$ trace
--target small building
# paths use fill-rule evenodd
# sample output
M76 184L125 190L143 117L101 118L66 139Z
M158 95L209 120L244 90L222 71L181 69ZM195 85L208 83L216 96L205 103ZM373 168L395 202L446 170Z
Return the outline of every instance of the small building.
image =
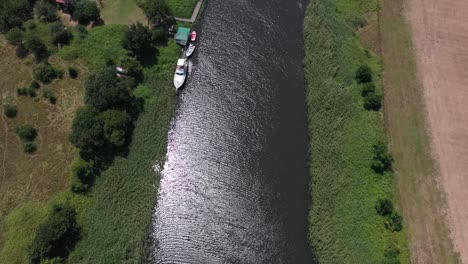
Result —
M183 46L187 45L189 38L190 32L190 28L180 27L179 27L177 32L175 36L176 43Z

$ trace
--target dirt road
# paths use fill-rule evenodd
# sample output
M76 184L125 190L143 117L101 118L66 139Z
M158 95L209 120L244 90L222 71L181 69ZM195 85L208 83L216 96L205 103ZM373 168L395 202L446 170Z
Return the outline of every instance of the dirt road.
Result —
M434 156L437 162L439 183L446 194L448 220L451 231L451 235L456 251L460 253L460 257L463 263L468 263L468 17L466 13L468 9L468 0L408 0L408 17L413 35L413 41L418 61L419 74L424 87L425 102L432 139Z

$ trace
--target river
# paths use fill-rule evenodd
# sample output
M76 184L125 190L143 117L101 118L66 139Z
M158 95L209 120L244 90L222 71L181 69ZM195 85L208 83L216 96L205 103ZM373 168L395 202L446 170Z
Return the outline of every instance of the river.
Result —
M264 0L209 0L198 28L199 36L190 79L178 97L176 113L169 136L167 159L163 169L157 205L154 216L152 263L269 263L313 263L312 256L307 240L307 216L309 208L308 140L303 71L302 26L306 1Z

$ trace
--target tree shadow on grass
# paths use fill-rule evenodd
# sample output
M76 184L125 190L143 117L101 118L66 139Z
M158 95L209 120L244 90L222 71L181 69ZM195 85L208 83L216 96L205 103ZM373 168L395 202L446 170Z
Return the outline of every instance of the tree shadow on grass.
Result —
M137 58L143 67L150 67L156 64L159 54L159 50L153 46L142 51Z

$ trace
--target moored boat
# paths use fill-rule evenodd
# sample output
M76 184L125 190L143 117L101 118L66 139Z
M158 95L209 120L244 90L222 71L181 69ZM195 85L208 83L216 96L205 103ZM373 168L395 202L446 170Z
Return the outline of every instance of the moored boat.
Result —
M176 89L177 91L183 85L186 79L188 64L186 60L184 59L179 59L177 63L177 67L175 72L173 82Z
M186 57L190 57L194 52L196 47L194 44L190 43L186 51Z

